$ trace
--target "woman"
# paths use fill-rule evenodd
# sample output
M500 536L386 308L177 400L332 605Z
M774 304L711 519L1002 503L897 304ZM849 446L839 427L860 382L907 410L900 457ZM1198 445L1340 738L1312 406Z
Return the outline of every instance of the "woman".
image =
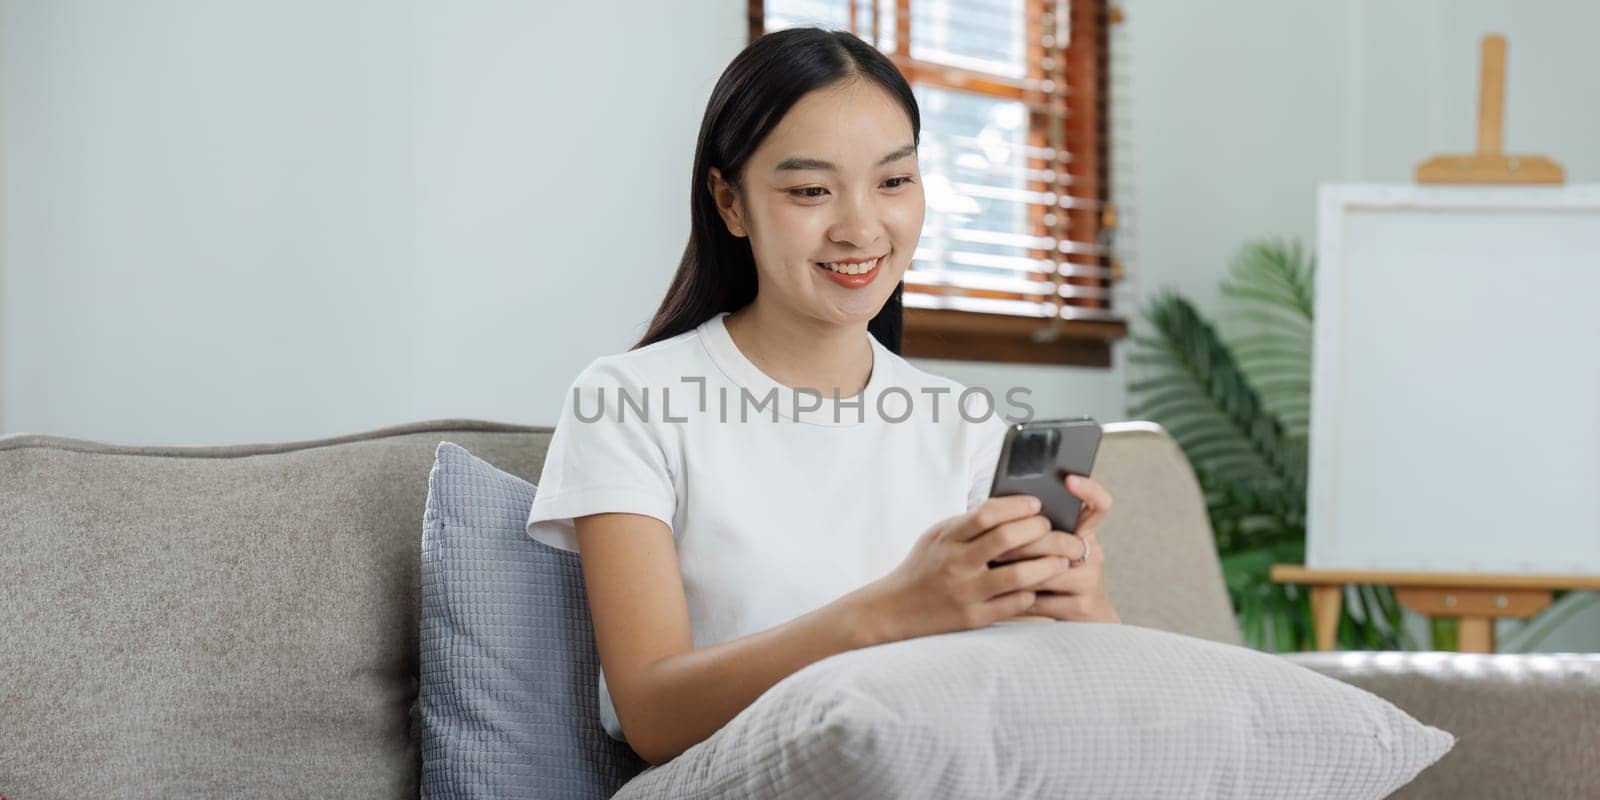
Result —
M807 28L772 32L749 45L720 77L704 115L693 168L691 238L667 294L642 340L627 352L596 359L574 382L556 428L527 525L532 539L580 552L601 667L600 708L606 730L653 764L663 763L714 732L780 679L828 655L871 645L1023 618L1118 622L1105 590L1095 531L1112 500L1098 483L1074 476L1066 487L1086 503L1076 536L1052 529L1033 496L987 497L1006 424L990 403L986 413L960 383L921 371L899 356L901 280L920 237L925 208L916 153L921 119L910 87L884 55L850 34Z

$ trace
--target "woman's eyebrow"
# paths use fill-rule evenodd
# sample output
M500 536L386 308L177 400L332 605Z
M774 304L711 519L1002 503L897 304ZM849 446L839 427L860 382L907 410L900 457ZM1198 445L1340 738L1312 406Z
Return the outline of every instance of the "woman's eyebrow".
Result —
M803 157L790 157L778 163L775 170L780 171L817 170L833 171L837 169L836 165L825 160ZM905 145L882 158L876 166L882 166L916 154L916 145Z

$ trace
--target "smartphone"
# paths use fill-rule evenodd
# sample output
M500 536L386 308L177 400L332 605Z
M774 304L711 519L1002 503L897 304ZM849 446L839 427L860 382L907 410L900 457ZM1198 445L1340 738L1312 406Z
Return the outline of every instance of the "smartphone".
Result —
M1100 424L1088 416L1069 419L1032 421L1013 424L1009 427L1000 452L990 492L990 497L1023 494L1036 495L1041 501L1041 514L1050 520L1053 529L1074 532L1082 509L1082 502L1066 489L1064 483L1069 474L1089 476L1095 461L1102 433Z

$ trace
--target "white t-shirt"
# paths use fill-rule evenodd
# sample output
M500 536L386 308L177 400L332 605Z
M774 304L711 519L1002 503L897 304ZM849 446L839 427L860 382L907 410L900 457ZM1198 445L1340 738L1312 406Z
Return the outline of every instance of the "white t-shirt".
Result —
M918 369L870 336L874 365L859 404L784 387L765 374L739 350L723 325L724 311L695 329L635 350L595 359L570 386L545 460L527 525L530 538L570 551L577 551L573 517L604 512L632 512L667 522L676 545L695 648L716 644L779 625L886 575L902 562L917 538L932 524L971 509L986 499L1007 422L988 395ZM598 685L602 723L613 739L624 739L602 674Z

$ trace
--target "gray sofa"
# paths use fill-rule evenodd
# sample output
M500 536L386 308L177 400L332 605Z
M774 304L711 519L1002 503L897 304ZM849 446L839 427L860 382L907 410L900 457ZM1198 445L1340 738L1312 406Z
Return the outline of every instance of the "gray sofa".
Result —
M437 443L451 440L510 473L536 482L551 429L465 420L438 420L315 441L197 448L129 447L37 434L0 436L0 611L0 795L10 799L105 797L415 797L420 767L414 708L418 688L419 540L429 472ZM1458 735L1457 747L1398 794L1404 797L1600 797L1600 656L1465 656L1423 653L1290 655L1303 664L1383 695L1421 720ZM1164 431L1148 422L1110 424L1094 473L1118 499L1103 528L1111 592L1125 622L1238 644L1199 491L1186 459Z

